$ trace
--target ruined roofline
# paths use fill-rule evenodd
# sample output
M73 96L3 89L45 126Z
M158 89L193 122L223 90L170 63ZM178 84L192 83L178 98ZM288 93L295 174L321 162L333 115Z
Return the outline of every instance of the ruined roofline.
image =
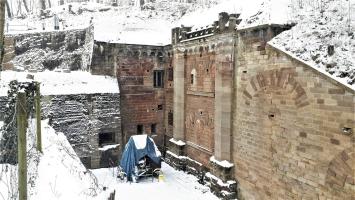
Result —
M219 17L218 21L216 21L209 25L201 27L198 29L192 30L192 27L186 27L182 25L181 27L176 27L172 29L172 45L182 42L190 41L199 39L219 34L235 32L238 24L243 20L239 19L240 14L229 14L225 12L221 12L218 17Z
M94 25L89 25L89 26L81 28L77 28L64 30L54 30L38 31L18 33L5 33L5 37L14 37L26 35L26 36L30 35L41 34L46 34L61 33L65 33L81 31L89 29L94 29Z
M113 42L107 41L102 41L94 39L94 42L97 43L104 43L108 44L121 45L128 45L135 46L150 47L168 48L171 48L171 44L160 45L156 45L140 44L127 43L123 43L112 41Z

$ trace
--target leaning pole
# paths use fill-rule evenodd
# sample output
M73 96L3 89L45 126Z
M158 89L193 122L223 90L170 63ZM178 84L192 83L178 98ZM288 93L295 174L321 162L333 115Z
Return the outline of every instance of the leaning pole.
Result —
M24 92L19 92L17 95L16 109L17 121L18 146L18 182L19 200L27 200L27 160L26 156L27 148L26 135L27 125L27 110L26 93Z
M0 0L0 78L1 80L2 63L3 57L4 51L3 53L4 47L3 48L4 43L4 34L5 18L5 10L6 0Z

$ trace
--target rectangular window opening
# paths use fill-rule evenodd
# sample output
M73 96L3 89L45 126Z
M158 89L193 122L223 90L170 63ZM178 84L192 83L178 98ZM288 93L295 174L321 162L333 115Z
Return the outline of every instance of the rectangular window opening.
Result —
M155 70L154 73L154 87L157 88L163 88L164 86L164 70Z
M191 78L190 76L191 80L191 84L194 84L194 74L191 74Z
M99 136L99 146L102 146L106 144L111 144L115 143L115 140L114 133L108 132L104 133L106 132L102 133L100 133Z
M137 134L139 135L143 134L143 125L137 125Z
M158 105L158 110L163 110L163 105Z
M151 124L151 134L156 134L156 124Z
M168 114L168 125L174 126L173 125L173 113L171 110Z

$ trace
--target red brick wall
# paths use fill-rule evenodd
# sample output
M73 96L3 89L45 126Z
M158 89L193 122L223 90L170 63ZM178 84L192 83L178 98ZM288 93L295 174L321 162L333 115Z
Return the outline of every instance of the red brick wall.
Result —
M200 53L188 55L186 61L186 89L187 87L186 96L186 135L187 147L186 152L188 156L206 165L209 163L209 158L213 155L214 145L214 97L215 59L214 53ZM194 83L191 85L191 72L194 71Z

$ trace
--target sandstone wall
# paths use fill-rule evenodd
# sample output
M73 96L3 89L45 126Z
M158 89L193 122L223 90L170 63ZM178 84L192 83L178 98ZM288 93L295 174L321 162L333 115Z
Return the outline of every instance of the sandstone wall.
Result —
M241 199L352 199L355 195L355 166L354 137L353 131L355 127L354 114L354 91L351 90L320 73L310 67L271 47L266 45L268 30L254 30L240 31L237 45L234 88L235 92L233 116L233 161L235 165L235 174L239 184Z
M120 94L77 94L73 95L42 96L43 117L49 119L49 124L58 132L63 132L86 167L91 168L108 167L118 162L120 151L122 147L121 122L121 116L119 104L120 102ZM119 143L119 146L106 151L98 149L101 147L108 145L114 145ZM106 138L105 141L100 141L100 134L111 134L113 138Z
M91 70L93 74L100 74L113 76L117 76L120 87L121 97L122 125L123 140L125 145L131 135L138 134L138 125L143 126L143 132L152 136L159 147L163 147L166 140L165 134L172 129L172 125L169 125L168 120L169 111L172 111L172 92L173 84L171 60L170 47L121 44L112 44L101 42L95 42L93 60ZM161 70L164 77L163 87L154 87L154 71Z

